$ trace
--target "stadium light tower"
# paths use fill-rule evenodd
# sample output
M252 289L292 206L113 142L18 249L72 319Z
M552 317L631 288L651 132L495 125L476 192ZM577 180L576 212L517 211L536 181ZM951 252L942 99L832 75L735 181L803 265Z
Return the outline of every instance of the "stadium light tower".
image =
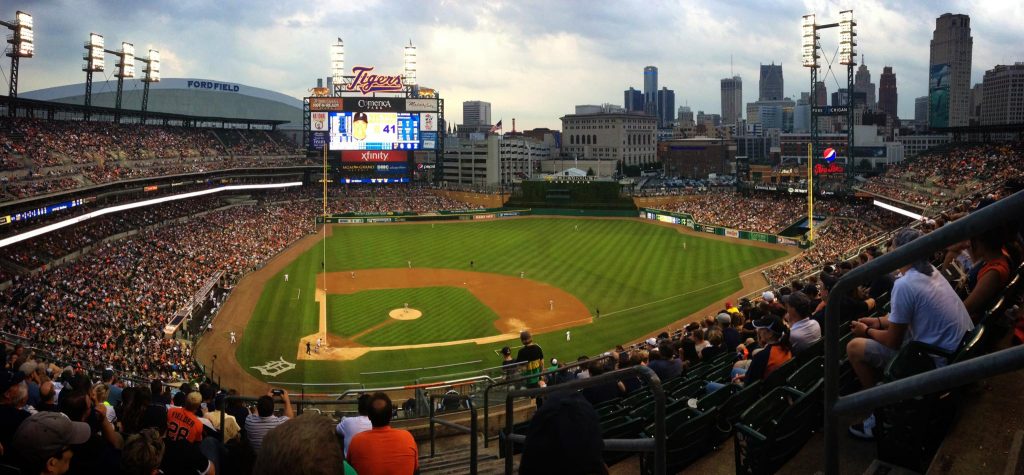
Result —
M811 138L808 148L807 168L808 172L807 180L808 202L808 240L814 241L813 198L813 158L816 151L818 136L817 118L813 111L817 106L816 91L818 66L817 42L818 38L817 31L816 18L814 14L802 16L802 66L810 69L811 93L810 91L811 121L810 127Z
M122 42L120 51L106 51L119 57L119 62L115 65L119 68L115 76L118 78L115 102L115 113L114 122L119 124L121 115L123 90L123 83L125 78L133 78L135 75L135 50L132 43Z
M416 72L416 48L412 43L410 38L408 45L404 47L404 67L403 82L408 86L416 85L417 81Z
M343 40L339 37L335 43L330 46L330 66L331 78L333 89L337 90L344 84L345 66L345 61L344 57L345 53ZM339 95L333 90L329 92L333 95Z
M85 120L89 120L91 113L91 108L93 73L105 71L105 59L104 36L94 33L90 33L90 38L84 45L86 52L83 58L85 61L83 69L86 73L85 94L84 99L85 113L84 111Z
M839 63L847 66L848 126L847 176L852 177L854 162L854 136L855 132L854 113L855 109L854 98L854 68L856 64L856 24L853 18L852 10L845 10L840 12L839 28L840 32Z
M153 49L149 49L147 58L136 58L141 62L145 64L143 82L144 84L141 108L142 116L142 122L145 123L145 118L148 107L148 98L151 83L159 82L161 80L160 67L160 55L159 51Z
M15 19L9 22L0 20L0 24L13 31L6 41L12 45L7 54L11 59L11 65L9 81L9 97L11 101L8 108L9 115L13 117L16 113L15 99L17 99L19 66L21 58L30 58L34 56L34 41L33 16L23 11L17 11Z

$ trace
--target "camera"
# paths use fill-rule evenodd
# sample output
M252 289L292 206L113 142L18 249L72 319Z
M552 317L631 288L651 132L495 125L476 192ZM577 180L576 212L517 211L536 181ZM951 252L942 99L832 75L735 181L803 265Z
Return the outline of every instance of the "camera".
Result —
M281 396L284 392L284 390L280 389L273 389L272 391L272 395L277 396Z

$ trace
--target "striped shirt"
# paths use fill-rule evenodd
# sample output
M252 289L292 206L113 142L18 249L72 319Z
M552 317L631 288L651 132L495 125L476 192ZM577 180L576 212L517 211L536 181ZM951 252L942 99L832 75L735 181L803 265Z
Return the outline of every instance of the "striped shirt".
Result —
M255 414L250 414L245 421L245 428L249 442L254 451L258 452L261 446L263 439L267 432L288 420L288 416L275 416L261 417Z

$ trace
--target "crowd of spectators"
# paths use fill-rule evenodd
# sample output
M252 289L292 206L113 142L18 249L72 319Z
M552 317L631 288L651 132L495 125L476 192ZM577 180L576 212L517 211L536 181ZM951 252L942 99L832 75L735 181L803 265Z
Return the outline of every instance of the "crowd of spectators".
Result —
M940 206L967 193L978 192L1016 176L1024 165L1024 144L1017 142L944 147L940 149L925 152L914 158L889 167L882 176L872 178L861 187L865 190L922 207Z
M0 171L4 171L0 200L17 199L125 179L199 172L233 168L276 167L312 163L296 155L294 146L280 133L262 130L224 130L168 126L72 121L49 121L19 118L1 118L0 123ZM221 137L232 137L230 144Z
M689 213L699 223L764 233L776 234L795 222L802 212L806 216L806 200L797 196L759 195L746 196L736 193L725 192L690 195L679 201L664 205L666 211Z
M312 232L319 207L311 203L301 204L262 203L231 207L161 227L148 229L127 238L98 245L78 260L31 276L16 276L11 287L0 293L0 330L53 350L58 359L89 365L104 363L128 374L150 377L187 379L195 375L189 347L163 337L162 329L169 319L210 277L223 270L229 281L257 267L296 239ZM81 246L109 235L205 210L200 206L214 206L216 198L205 197L172 202L99 218L13 246L12 259L34 259L67 250L67 239Z
M349 187L340 191L337 201L338 212L367 213L412 212L421 213L439 211L451 211L481 209L481 207L447 197L430 188L412 186L408 187L382 188L378 187Z
M813 246L805 250L797 256L790 260L771 267L765 271L765 275L769 282L776 284L786 282L793 276L818 268L827 263L833 263L845 259L872 236L881 233L859 221L848 219L832 219L823 229L817 230Z

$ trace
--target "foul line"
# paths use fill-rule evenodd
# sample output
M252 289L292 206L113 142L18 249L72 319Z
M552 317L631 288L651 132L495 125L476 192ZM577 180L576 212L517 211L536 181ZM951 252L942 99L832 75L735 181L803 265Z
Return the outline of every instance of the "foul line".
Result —
M363 372L359 375L369 375L384 374L404 372L412 371L427 370L437 369L463 365L476 364L482 362L482 360L477 360L465 362L436 366L417 368L412 368L393 370L373 372Z
M759 269L750 272L739 274L735 278L726 280L697 289L695 289L679 294L625 309L609 312L604 316L611 316L620 313L634 310L659 303L706 290L732 281L733 280L740 280L742 285L742 278L746 276L756 274L762 271Z

